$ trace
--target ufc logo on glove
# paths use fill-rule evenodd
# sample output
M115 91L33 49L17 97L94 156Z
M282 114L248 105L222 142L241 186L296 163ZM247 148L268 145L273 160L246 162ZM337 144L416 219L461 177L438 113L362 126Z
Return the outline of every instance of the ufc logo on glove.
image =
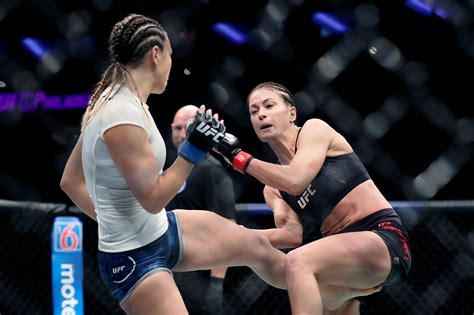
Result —
M215 136L211 139L214 141L218 143L224 136L224 134L219 132L215 129L210 126L205 122L201 122L196 129L201 133L202 133L206 136Z

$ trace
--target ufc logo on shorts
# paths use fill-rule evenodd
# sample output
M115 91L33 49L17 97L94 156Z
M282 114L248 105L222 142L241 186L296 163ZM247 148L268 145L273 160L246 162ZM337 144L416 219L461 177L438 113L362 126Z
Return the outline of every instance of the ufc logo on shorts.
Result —
M213 141L218 142L224 137L224 135L204 122L201 122L197 128L196 128L199 132L203 134L207 137L209 136L213 136Z
M316 190L311 188L311 185L313 184L309 184L308 186L301 196L298 201L298 205L299 205L301 209L304 209L308 203L309 201L309 197L314 195L316 191Z
M116 267L112 269L112 270L114 274L120 272L124 270L125 266L119 266L121 267Z

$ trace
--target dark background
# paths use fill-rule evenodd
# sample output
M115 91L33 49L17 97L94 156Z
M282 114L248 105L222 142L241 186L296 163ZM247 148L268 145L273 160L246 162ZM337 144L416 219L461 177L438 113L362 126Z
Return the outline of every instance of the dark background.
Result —
M141 13L157 19L169 33L173 47L173 66L167 92L149 97L150 109L168 145L170 157L174 154L169 138L171 122L176 109L186 104L206 104L222 114L229 131L239 136L243 148L259 158L276 161L268 147L258 141L251 127L245 101L250 90L261 81L275 81L285 85L295 93L301 123L312 116L325 120L348 139L367 167L372 177L389 200L472 199L474 122L472 101L474 58L473 1L418 1L447 14L422 14L408 7L405 1L194 1L0 1L0 80L6 84L0 93L45 91L48 95L89 93L107 65L107 39L113 25L129 13ZM31 112L12 111L0 112L0 199L70 203L58 185L64 165L78 132L82 110L49 111L40 108ZM262 202L261 184L252 178L229 170L234 178L238 202ZM332 34L312 21L312 14L323 11L333 14L350 27L346 34ZM57 67L45 67L45 61L30 54L21 43L23 37L33 37L43 41L56 62ZM248 36L248 42L239 45L231 43L213 30L212 25L217 22L232 23ZM377 55L370 54L371 47L377 48ZM399 60L394 67L389 65L391 60Z
M57 95L89 93L107 65L107 40L113 24L132 12L145 14L157 19L167 30L173 45L173 66L167 91L148 100L151 111L167 143L171 160L175 153L169 141L171 119L181 105L204 103L220 113L230 131L239 136L244 149L263 160L276 161L268 146L258 141L251 127L245 101L248 93L258 83L269 80L284 84L294 91L301 123L312 116L324 119L349 140L379 187L389 200L448 200L473 199L472 181L474 168L474 113L472 97L474 61L474 1L349 1L337 0L305 1L301 0L243 1L123 1L105 0L83 1L45 1L0 0L0 110L6 93L44 92L48 95ZM51 314L49 234L55 215L74 214L64 203L72 204L58 186L66 160L78 134L83 109L55 111L38 107L35 111L23 112L18 109L0 112L0 199L42 202L40 203L0 201L0 313L5 314ZM408 229L412 246L413 264L408 281L371 296L362 309L364 314L473 314L474 244L472 201L462 202L439 202L420 207L410 203L396 208ZM230 268L225 288L226 314L290 314L287 292L266 287L248 268ZM95 247L85 246L85 302L87 314L119 314L119 308L105 289L98 274ZM237 202L262 202L262 185L251 177L228 170L234 178ZM217 22L231 23L249 36L247 42L234 45L211 28ZM330 13L348 26L348 31L340 35L311 20L315 12ZM238 223L255 228L265 228L272 224L271 216L239 211ZM35 38L49 49L40 59L27 51L22 43L25 37ZM83 215L85 244L97 243L96 224ZM423 14L409 7L408 3L428 10Z

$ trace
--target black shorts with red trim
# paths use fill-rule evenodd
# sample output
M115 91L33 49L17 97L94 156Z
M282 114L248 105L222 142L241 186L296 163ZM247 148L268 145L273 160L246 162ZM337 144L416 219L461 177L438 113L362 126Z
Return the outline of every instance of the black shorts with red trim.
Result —
M386 245L390 254L391 260L391 270L389 275L382 285L385 286L392 285L404 279L407 275L411 266L411 255L408 234L397 213L391 208L386 208L373 213L359 221L349 226L337 233L337 234L349 232L372 231L379 235L382 238Z

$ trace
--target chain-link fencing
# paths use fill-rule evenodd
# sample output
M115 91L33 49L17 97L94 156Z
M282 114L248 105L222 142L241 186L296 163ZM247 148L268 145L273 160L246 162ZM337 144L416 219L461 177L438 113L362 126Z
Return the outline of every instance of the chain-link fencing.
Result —
M363 300L362 314L411 314L415 315L432 314L471 314L474 310L474 219L474 201L454 201L450 202L392 202L408 229L412 248L413 264L408 281L392 287L385 288L380 292ZM0 257L0 315L30 314L52 314L50 234L54 218L59 215L72 215L80 217L83 223L84 287L85 314L124 314L105 288L99 275L97 263L97 230L96 223L78 212L61 204L52 204L0 201L0 246L2 253ZM291 314L286 291L270 287L256 276L248 267L231 267L228 271L224 287L224 306L226 314ZM263 205L240 204L237 218L239 223L251 228L267 228L273 226L273 219Z

